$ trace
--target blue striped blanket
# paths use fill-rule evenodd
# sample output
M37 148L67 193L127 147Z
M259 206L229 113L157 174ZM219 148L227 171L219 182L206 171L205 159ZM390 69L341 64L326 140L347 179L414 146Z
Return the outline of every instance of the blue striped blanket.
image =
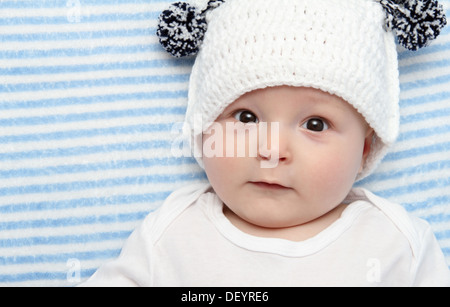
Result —
M183 122L186 106L188 83L192 60L174 60L161 49L155 36L156 20L160 12L172 1L161 0L2 0L0 7L0 286L72 286L89 277L103 263L117 257L125 240L145 216L159 207L172 191L189 183L203 181L206 177L193 158L175 158L171 153L172 142L178 137L177 124ZM429 221L450 264L450 31L448 26L439 38L429 47L415 53L399 49L401 81L401 132L397 143L374 174L358 184L404 206L408 211ZM450 9L450 0L442 3Z

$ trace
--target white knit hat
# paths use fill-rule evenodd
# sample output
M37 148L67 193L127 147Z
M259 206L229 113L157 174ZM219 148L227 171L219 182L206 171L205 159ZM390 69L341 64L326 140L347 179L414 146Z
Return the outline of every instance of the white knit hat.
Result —
M440 23L427 24L427 28L422 32L416 30L415 37L400 27L399 12L410 15L414 10L423 13L424 5L419 8L410 6L400 6L391 1L375 0L217 0L206 3L202 9L180 2L161 15L158 33L161 41L168 51L177 56L194 54L199 50L191 75L186 119L195 146L201 148L201 134L193 128L200 125L205 132L225 108L245 93L258 89L283 85L311 87L339 96L360 112L376 134L372 148L358 180L370 174L386 153L388 148L396 139L399 129L399 88L397 54L394 34L386 28L394 29L399 39L403 36L404 45L414 50L426 45L429 40L436 37L445 23L442 7L435 1L426 1L436 17L439 12ZM184 15L185 28L175 31L174 15ZM202 165L201 157L197 161ZM196 46L188 42L196 42Z

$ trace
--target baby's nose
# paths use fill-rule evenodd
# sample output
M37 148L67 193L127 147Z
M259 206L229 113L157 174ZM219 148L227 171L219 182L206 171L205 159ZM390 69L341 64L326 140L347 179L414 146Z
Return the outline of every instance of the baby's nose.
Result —
M292 140L286 128L280 129L280 124L277 122L271 123L266 127L260 128L259 139L258 157L265 162L267 166L272 166L270 168L276 167L280 163L289 163L292 158L291 148L290 144Z

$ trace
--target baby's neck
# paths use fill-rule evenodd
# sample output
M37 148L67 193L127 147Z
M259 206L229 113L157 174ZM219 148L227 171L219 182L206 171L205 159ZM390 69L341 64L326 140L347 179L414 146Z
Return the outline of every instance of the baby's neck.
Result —
M304 241L317 235L339 219L346 206L345 204L341 204L325 214L315 219L303 224L281 228L267 228L252 224L241 218L232 211L224 204L223 210L225 217L237 228L243 232L253 236L267 238L277 238L297 242Z

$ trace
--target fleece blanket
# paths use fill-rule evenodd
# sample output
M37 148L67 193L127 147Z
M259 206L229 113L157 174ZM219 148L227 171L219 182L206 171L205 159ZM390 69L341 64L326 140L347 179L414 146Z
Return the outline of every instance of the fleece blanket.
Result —
M2 0L0 4L0 286L73 286L91 276L100 265L118 256L125 240L146 215L159 207L172 191L187 184L207 180L193 158L175 157L171 152L172 145L178 137L186 108L188 81L193 60L174 60L162 50L155 35L157 17L171 0ZM450 266L450 32L448 26L431 46L415 53L399 48L401 83L401 132L397 143L374 174L358 184L402 205L411 213L427 220L431 225ZM450 17L450 1L445 0L446 12Z

